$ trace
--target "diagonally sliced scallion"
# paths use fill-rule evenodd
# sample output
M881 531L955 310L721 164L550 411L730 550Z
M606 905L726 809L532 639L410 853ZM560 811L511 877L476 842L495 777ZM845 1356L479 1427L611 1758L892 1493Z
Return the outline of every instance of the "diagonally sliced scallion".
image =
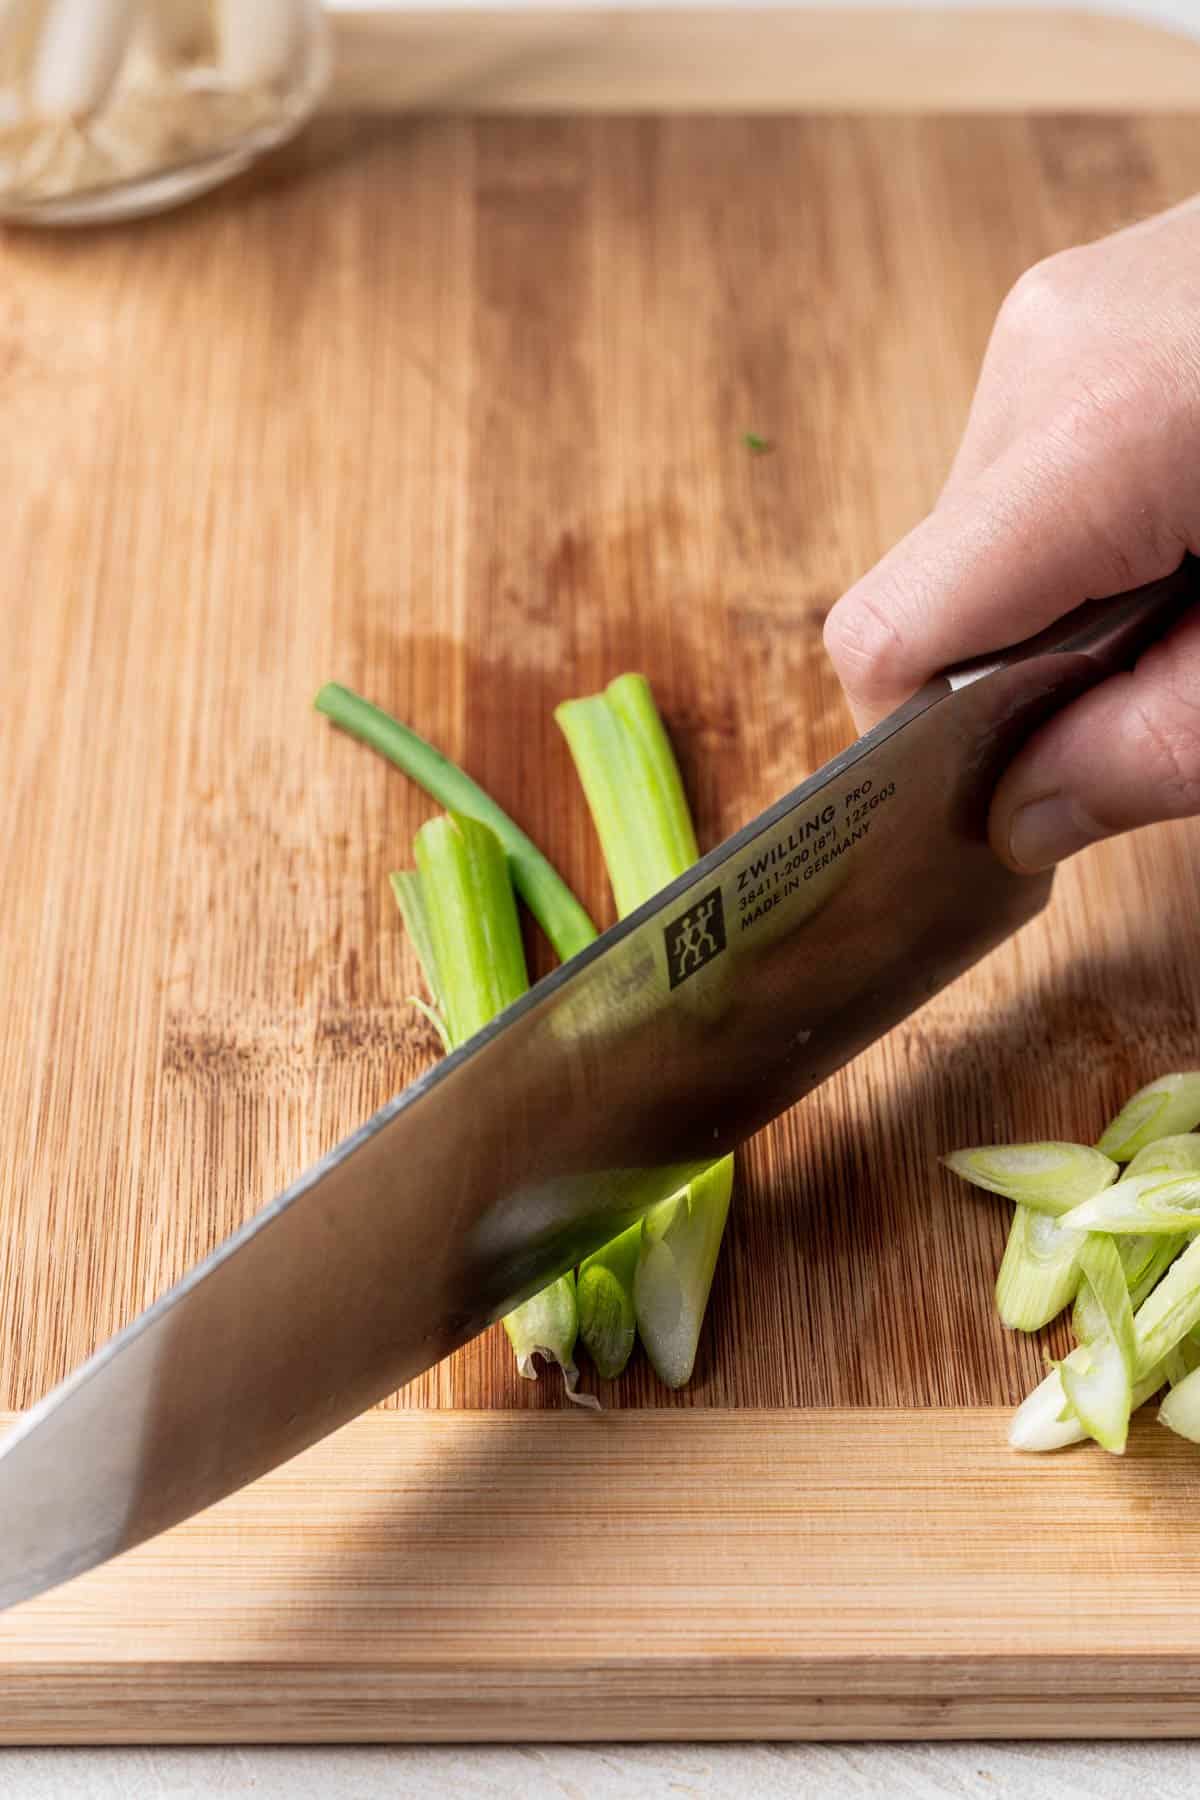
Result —
M1008 1441L1013 1449L1028 1452L1046 1452L1068 1447L1086 1441L1087 1434L1067 1402L1061 1379L1061 1369L1076 1357L1082 1365L1085 1351L1078 1348L1046 1377L1026 1398L1016 1412L1010 1426ZM1134 1383L1130 1410L1135 1411L1153 1397L1165 1384L1166 1376L1161 1365Z
M1200 1324L1200 1238L1194 1238L1189 1246L1172 1265L1135 1314L1137 1361L1136 1378L1161 1362L1168 1352Z
M1016 1209L996 1283L996 1302L1001 1321L1012 1329L1033 1332L1041 1329L1071 1303L1079 1287L1079 1256L1087 1234L1064 1229L1057 1219L1019 1204Z
M573 1357L579 1327L575 1273L569 1271L504 1318L503 1323L515 1355L519 1374L529 1380L537 1380L535 1356L562 1369L567 1396L578 1404L599 1410L599 1402L594 1396L578 1391L578 1370Z
M560 959L564 961L595 940L595 927L578 900L532 841L478 784L426 740L376 706L341 685L329 682L319 690L314 706L347 733L376 749L412 778L431 797L452 812L487 824L502 844L511 866L513 883L546 934Z
M1200 1367L1193 1367L1191 1371L1171 1387L1163 1400L1158 1413L1159 1421L1177 1434L1194 1442L1200 1442Z
M676 759L647 682L640 674L626 674L612 681L602 693L564 702L554 713L567 741L598 835L619 913L625 916L690 867L698 858L698 847ZM728 1212L733 1180L733 1160L728 1157L649 1213L640 1228L632 1291L617 1296L614 1288L628 1266L622 1257L606 1263L607 1308L581 1319L581 1335L594 1360L613 1356L613 1324L631 1308L652 1366L668 1386L681 1387L690 1379Z
M945 1166L972 1184L1039 1211L1058 1217L1116 1180L1119 1171L1115 1163L1097 1150L1076 1143L1046 1141L1008 1146L990 1146L952 1152L941 1158Z
M1138 1090L1110 1123L1099 1140L1098 1149L1118 1162L1128 1162L1155 1140L1193 1131L1200 1123L1200 1071L1165 1075Z
M1200 1231L1200 1175L1146 1174L1128 1176L1065 1214L1062 1220L1063 1226L1094 1232L1149 1235Z
M579 1333L598 1372L605 1379L614 1379L624 1370L636 1343L636 1319L633 1291L644 1225L640 1221L580 1264L577 1286Z
M1099 1234L1088 1235L1080 1254L1081 1282L1088 1286L1093 1328L1091 1339L1060 1366L1060 1378L1067 1402L1086 1432L1113 1454L1124 1453L1131 1409L1135 1358L1134 1321L1124 1269L1112 1238Z

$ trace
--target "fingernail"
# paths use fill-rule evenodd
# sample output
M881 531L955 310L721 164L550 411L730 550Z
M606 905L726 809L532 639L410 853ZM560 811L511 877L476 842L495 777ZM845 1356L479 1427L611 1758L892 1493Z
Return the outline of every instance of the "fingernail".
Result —
M1011 820L1008 843L1010 860L1017 866L1031 872L1047 868L1108 835L1069 795L1059 792L1028 803L1018 809Z

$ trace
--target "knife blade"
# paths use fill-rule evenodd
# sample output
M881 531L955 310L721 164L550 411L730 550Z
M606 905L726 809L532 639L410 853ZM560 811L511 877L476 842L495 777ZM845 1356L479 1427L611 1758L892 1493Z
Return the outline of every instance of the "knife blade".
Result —
M928 683L912 700L530 993L390 1103L215 1250L21 1418L0 1447L0 1606L6 1607L66 1580L201 1510L333 1431L478 1333L803 1096L1032 918L1049 900L1051 876L1015 876L989 850L985 820L997 778L1020 744L1052 710L1132 660L1200 595L1191 558L1170 578L1108 601L1090 602L1038 637Z

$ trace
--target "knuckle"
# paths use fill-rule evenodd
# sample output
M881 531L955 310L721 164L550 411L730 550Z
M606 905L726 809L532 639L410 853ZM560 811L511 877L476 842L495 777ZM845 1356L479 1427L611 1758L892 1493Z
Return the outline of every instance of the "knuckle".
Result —
M1135 695L1129 716L1129 727L1140 767L1154 790L1158 816L1183 817L1200 812L1200 702L1176 689L1159 688L1152 697Z
M884 602L865 592L852 592L835 605L825 621L823 637L826 650L845 687L868 698L889 688L888 672L901 648L900 633Z
M1009 333L1018 335L1042 334L1049 328L1054 328L1078 306L1085 279L1084 253L1079 250L1067 250L1048 257L1026 269L1008 293L1001 309L1000 326Z

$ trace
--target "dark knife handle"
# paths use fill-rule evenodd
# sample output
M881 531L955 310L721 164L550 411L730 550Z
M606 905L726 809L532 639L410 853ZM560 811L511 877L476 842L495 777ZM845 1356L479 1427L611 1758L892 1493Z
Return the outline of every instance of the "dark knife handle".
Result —
M1200 600L1200 560L1188 553L1175 571L1159 580L1106 599L1085 602L1036 635L1001 652L963 664L943 675L954 690L967 685L983 676L1041 656L1060 654L1085 654L1098 665L1094 679L1129 669L1148 646L1163 636Z

